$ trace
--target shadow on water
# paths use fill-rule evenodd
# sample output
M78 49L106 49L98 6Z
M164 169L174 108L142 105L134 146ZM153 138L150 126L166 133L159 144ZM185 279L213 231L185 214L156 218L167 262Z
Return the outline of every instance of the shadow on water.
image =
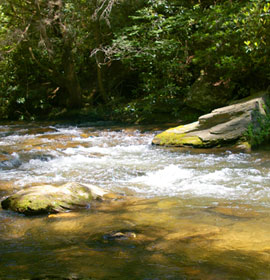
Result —
M252 234L245 229L238 237L233 230L239 230L239 227L230 231L226 225L233 225L236 220L210 214L202 209L191 210L184 207L178 207L176 200L145 199L137 200L133 199L129 201L100 204L87 211L58 214L33 218L1 211L1 224L6 226L1 229L0 250L0 279L135 279L244 279L270 279L270 252L265 244L262 248L252 248L254 242L250 239L256 232L256 225ZM237 243L237 238L242 239L244 235L247 239L242 241L246 246ZM243 224L255 222L252 218L244 220ZM214 219L219 221L219 226L213 225ZM199 221L204 217L204 222Z

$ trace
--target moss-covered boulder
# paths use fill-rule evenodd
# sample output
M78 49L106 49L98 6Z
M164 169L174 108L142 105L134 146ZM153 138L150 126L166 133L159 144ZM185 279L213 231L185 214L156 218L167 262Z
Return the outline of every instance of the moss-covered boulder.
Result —
M189 146L200 147L204 145L202 141L199 137L195 135L191 135L190 132L196 129L198 125L198 122L194 122L194 123L183 125L177 127L171 128L157 135L156 136L153 141L153 144L159 145L172 146Z
M109 193L93 185L71 182L60 186L44 185L26 188L5 199L1 203L3 209L10 210L27 215L33 215L47 213L54 213L63 212L69 210L73 210L79 208L84 208L89 206L90 202L94 199L102 198Z
M268 105L268 94L264 93L260 93L256 98L246 99L240 101L234 104L214 110L210 113L199 117L198 121L193 123L172 128L165 131L155 136L152 143L156 145L173 146L177 146L181 147L186 146L191 146L197 148L205 148L228 145L244 150L250 150L250 143L248 143L246 135L248 130L252 127L258 127L262 125L261 118L260 116L266 116L269 110Z

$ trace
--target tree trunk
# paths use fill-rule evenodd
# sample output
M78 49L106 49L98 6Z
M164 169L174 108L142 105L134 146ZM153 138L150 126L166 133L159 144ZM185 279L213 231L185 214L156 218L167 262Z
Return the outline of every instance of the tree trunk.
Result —
M97 75L98 89L100 94L102 98L105 103L107 102L107 96L106 91L104 85L103 76L103 72L102 65L98 65L100 64L98 63L100 58L99 59L99 54L96 55L97 67Z
M102 64L104 60L104 55L100 51L95 54L95 56L97 67L97 78L98 92L105 103L107 102L108 98L106 91L106 88L104 82L104 67ZM100 12L97 12L97 10L99 10L99 5L98 1L95 1L94 4L95 5L97 14L96 13L96 17L94 21L93 28L95 39L96 46L100 47L102 43L102 37L100 23Z
M67 38L64 43L63 57L64 75L63 77L64 85L67 91L69 96L68 98L67 107L71 109L77 109L81 108L82 102L82 94L80 85L78 77L76 72L74 59L73 56L71 44Z

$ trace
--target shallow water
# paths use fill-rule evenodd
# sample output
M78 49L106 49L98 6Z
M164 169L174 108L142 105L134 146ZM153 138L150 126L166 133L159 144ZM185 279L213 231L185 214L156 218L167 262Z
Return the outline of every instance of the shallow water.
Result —
M94 204L87 210L47 216L26 217L0 209L0 279L177 279L270 279L270 185L269 181L270 153L266 151L254 152L250 154L234 153L229 151L185 150L151 146L151 141L157 131L149 128L102 127L89 124L78 126L43 124L16 125L0 125L0 200L22 188L45 183L58 185L71 181L95 184L107 190L125 195L127 199Z

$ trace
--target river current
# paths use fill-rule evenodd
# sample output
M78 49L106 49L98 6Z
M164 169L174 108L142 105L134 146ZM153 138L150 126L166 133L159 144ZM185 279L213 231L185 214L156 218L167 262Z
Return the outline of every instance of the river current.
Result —
M25 187L44 184L60 185L71 181L96 185L112 192L123 194L126 199L109 203L102 203L84 210L46 216L28 217L0 209L0 279L186 279L270 279L270 151L256 151L249 154L239 153L226 150L185 150L177 148L164 148L150 145L152 140L158 129L147 127L126 127L112 126L108 127L89 123L82 125L34 124L12 124L0 126L0 200Z

